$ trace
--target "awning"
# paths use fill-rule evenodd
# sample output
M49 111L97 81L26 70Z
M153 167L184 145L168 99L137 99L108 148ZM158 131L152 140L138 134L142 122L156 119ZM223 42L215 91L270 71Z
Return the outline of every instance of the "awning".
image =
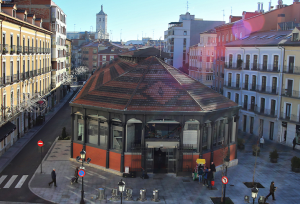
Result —
M0 127L0 141L4 140L4 139L16 129L16 125L15 125L9 121L7 123Z

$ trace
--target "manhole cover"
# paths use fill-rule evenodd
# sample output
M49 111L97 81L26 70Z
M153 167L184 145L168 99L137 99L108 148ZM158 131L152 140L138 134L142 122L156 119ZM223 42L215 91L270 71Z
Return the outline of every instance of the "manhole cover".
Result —
M181 180L184 182L190 182L190 180L186 179Z

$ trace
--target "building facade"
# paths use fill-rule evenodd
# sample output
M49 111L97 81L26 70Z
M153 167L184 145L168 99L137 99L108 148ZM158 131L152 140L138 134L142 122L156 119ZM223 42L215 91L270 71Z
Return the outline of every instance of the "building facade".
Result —
M0 101L1 105L0 120L0 155L7 151L7 149L19 139L31 128L38 122L38 115L43 115L48 109L34 109L30 108L30 104L38 101L43 98L48 99L48 94L51 89L51 32L42 27L42 19L35 18L35 14L29 14L24 10L17 10L16 4L0 4L2 12L0 12L1 26L1 57L0 70L1 74L0 81Z
M186 64L188 64L189 60L187 55L190 46L194 45L199 43L199 33L212 29L217 26L221 25L225 23L224 21L204 21L203 19L199 19L195 18L195 15L191 15L188 11L186 14L182 15L181 14L178 22L171 22L168 26L168 30L164 32L164 51L170 55L170 59L165 60L167 63L177 68L182 67Z
M66 39L66 55L67 61L66 65L67 73L70 74L71 74L72 64L72 41L70 39Z
M205 85L211 88L213 87L213 62L215 61L215 57L216 35L217 37L215 30L210 30L200 34L200 42L196 45L190 47L189 52L189 75L193 77L194 79L198 80Z

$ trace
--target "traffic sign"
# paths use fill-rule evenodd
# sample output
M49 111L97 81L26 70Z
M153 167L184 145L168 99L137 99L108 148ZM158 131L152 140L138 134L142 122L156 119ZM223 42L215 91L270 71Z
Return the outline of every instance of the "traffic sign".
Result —
M227 184L228 182L228 178L225 176L222 177L222 182L223 184Z
M37 144L38 144L38 146L42 147L44 144L42 140L39 140Z
M80 177L84 177L85 175L85 170L81 169L78 171L79 178Z

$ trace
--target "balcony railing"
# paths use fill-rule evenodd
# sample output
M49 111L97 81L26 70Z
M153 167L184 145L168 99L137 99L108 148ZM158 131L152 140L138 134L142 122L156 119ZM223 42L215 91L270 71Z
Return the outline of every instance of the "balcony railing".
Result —
M247 83L243 83L243 90L249 90L249 84Z
M296 74L300 74L300 67L298 66L284 66L283 71L283 73Z
M277 66L272 65L274 64L258 64L258 70L264 72L279 72L279 67Z
M247 103L242 103L242 109L244 110L248 110L248 106L249 107Z
M37 75L40 75L41 73L41 69L38 69L37 71Z
M29 53L28 48L28 46L23 46L23 54L28 54Z
M44 74L45 72L45 68L41 68L41 74Z
M20 54L22 51L22 46L17 46L17 54Z
M19 74L19 80L22 80L20 81L24 80L25 77L23 76L26 74L23 73L21 74Z
M233 82L225 81L224 87L235 89L240 89L240 83Z
M42 53L41 52L41 48L40 47L36 47L36 54Z
M242 65L241 64L233 63L225 62L224 67L224 68L228 69L232 69L241 70L242 69Z
M298 122L296 123L300 122L300 116L295 115L293 114L289 114L285 112L281 112L280 115L280 119L283 120L294 122Z
M18 74L14 74L13 77L13 82L17 82L18 80Z
M30 47L28 47L28 52L29 54L33 54L34 52L33 51L33 47L28 46Z
M1 76L0 78L0 86L3 86L4 84L3 78Z
M261 107L257 107L257 105L254 109L254 112L260 115L271 117L277 117L277 113L276 113L277 111L273 109L266 109Z
M262 93L273 94L277 95L278 93L278 89L277 87L267 86L257 85L256 91Z
M300 91L297 91L289 89L282 89L281 95L287 97L296 98L300 98Z
M4 84L8 84L12 83L12 76L10 76L6 75L5 78L5 80Z
M33 53L36 53L37 55L37 47L33 47Z
M2 48L2 54L7 54L9 50L8 45L9 44L3 44L2 46L3 50Z
M24 73L24 79L28 79L29 77L29 72L28 71Z
M33 77L33 71L29 71L29 77Z
M37 76L37 70L32 71L34 72L34 76Z
M15 54L16 52L16 46L15 45L11 45L10 48L10 54Z

